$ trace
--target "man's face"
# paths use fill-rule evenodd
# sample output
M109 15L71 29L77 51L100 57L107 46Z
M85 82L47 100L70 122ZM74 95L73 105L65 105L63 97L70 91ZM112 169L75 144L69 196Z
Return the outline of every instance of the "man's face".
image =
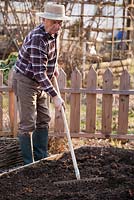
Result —
M46 31L50 34L52 35L53 34L58 33L61 29L62 24L62 20L57 20L43 19L43 20L45 27Z

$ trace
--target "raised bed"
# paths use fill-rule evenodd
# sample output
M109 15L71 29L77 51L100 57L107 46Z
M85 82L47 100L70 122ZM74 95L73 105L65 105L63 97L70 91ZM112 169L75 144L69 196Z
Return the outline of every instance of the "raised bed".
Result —
M23 165L23 160L21 154L21 152L18 140L15 138L6 138L2 137L4 138L0 138L0 172L5 171L7 171L11 169L12 168L13 168Z
M76 149L75 151L81 176L82 179L86 178L99 177L104 177L103 182L84 182L76 184L61 185L59 186L54 185L54 181L65 181L75 179L75 176L72 163L72 160L69 153L63 153L60 157L49 160L44 159L36 163L24 168L19 169L9 173L3 174L0 178L0 199L3 200L25 200L37 200L41 199L46 200L134 200L134 150L129 150L110 147L109 148L99 147L92 147L86 146Z

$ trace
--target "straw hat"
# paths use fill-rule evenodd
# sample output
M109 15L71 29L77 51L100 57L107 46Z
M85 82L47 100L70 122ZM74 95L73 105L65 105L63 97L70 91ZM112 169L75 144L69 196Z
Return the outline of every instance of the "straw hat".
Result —
M71 18L65 15L65 9L64 5L62 5L49 3L47 4L46 4L44 12L40 12L36 13L36 15L42 18L44 18L52 20L70 20Z

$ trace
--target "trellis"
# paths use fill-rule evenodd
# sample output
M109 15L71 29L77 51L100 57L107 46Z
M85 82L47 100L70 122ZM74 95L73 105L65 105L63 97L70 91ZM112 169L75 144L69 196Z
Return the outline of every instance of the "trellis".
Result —
M73 67L72 64L76 66L78 62L80 66L84 62L88 62L88 64L92 62L99 62L107 60L111 61L115 59L123 59L133 54L133 20L134 10L133 12L134 5L133 0L125 0L116 1L118 0L102 1L95 0L87 1L84 0L78 1L73 0L69 1L64 0L42 1L20 1L20 6L23 2L24 9L17 10L14 3L16 1L5 0L7 1L1 1L0 9L3 19L3 23L1 23L1 30L3 30L6 36L6 48L1 46L3 59L7 53L13 45L16 46L12 49L19 51L18 50L25 36L38 22L35 16L35 11L44 11L44 2L54 2L61 3L65 4L66 8L66 14L72 16L72 18L77 20L72 23L66 23L64 27L63 31L61 35L61 48L62 52L60 57L60 61L64 62L64 66L66 61L68 66ZM120 40L115 40L115 31L124 31L127 33L127 37ZM97 55L91 55L88 50L88 45L94 45L97 51ZM110 38L105 37L102 41L98 41L98 35L101 33L106 35L111 34ZM122 49L118 50L114 47L121 43L126 43L126 50ZM109 21L111 21L111 27L100 26L103 20L107 20L107 26ZM69 37L65 38L65 31L73 32L73 37ZM115 22L121 18L121 23L119 27L115 27ZM117 8L122 10L122 15L116 16ZM75 9L76 3L79 8L79 13L74 13L73 10ZM24 16L28 16L24 23L19 15ZM11 22L10 17L12 14L15 23ZM87 14L85 14L85 10L88 5L89 9ZM88 35L94 32L96 36L92 37ZM99 51L100 45L101 47L105 46L104 50ZM104 10L108 10L111 9L109 13L104 13ZM94 13L91 12L94 5ZM85 20L87 20L87 24L85 27ZM76 54L80 54L82 56L76 56ZM68 58L68 57L70 58L70 63ZM85 43L87 47L85 48ZM94 25L96 22L96 26ZM67 39L67 43L65 42ZM110 45L110 49L108 48Z

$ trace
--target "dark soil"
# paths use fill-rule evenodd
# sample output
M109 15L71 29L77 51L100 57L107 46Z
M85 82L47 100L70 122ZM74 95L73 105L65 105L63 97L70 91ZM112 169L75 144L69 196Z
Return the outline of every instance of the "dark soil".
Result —
M76 155L79 169L81 175L81 179L97 177L102 177L105 179L101 181L78 182L70 184L56 185L54 185L54 182L59 181L68 181L74 179L76 180L71 158L70 153L64 153L60 158L53 160L43 160L28 167L12 172L6 174L0 177L0 199L3 200L134 200L134 150L121 149L112 147L107 148L101 147L92 147L86 146L75 150Z

